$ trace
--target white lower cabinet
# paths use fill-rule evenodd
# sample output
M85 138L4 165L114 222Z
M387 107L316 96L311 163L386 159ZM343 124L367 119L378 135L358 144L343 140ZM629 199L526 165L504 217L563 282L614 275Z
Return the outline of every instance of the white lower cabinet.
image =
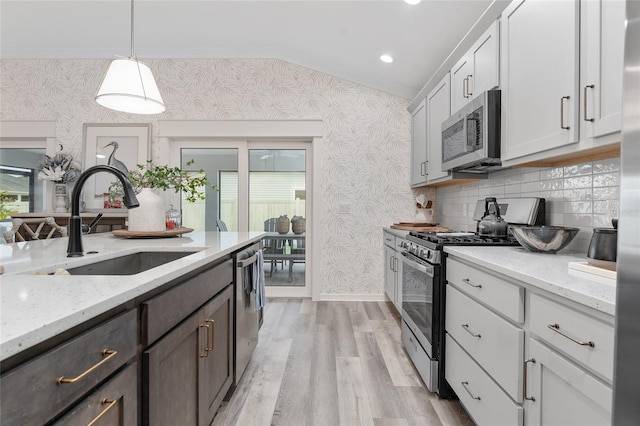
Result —
M454 390L461 402L478 425L507 426L523 425L523 407L511 400L483 369L447 334L446 339L446 360L445 375L450 385Z
M522 402L522 363L524 348L524 331L501 318L497 315L449 285L447 289L446 324L447 333L455 339L491 376L507 393L510 397L517 401Z
M397 310L401 313L402 287L402 262L400 258L401 244L405 239L385 231L383 233L384 241L385 275L385 293L393 303Z
M611 424L614 332L613 317L494 272L451 255L447 259L445 377L477 425L578 426Z
M527 374L529 379L527 385L527 402L526 409L528 426L542 425L547 426L563 425L588 426L588 425L601 426L611 424L612 389L572 362L535 340L529 338L529 347L528 356L531 361L527 363Z

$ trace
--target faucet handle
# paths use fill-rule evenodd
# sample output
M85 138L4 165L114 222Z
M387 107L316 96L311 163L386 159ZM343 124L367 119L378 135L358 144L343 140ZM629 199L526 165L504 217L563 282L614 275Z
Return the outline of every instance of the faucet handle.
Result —
M81 226L81 233L84 235L89 234L96 223L100 220L103 215L103 213L99 213L92 221L89 225L83 224Z

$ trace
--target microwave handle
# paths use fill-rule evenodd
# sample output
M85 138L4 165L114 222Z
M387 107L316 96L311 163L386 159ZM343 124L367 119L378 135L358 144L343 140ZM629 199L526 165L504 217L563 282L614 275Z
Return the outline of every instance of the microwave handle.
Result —
M478 144L476 139L471 140L468 133L469 123L471 121L475 122L475 125L478 126L480 120L476 118L469 118L473 113L465 115L464 121L465 149L466 153L478 151Z

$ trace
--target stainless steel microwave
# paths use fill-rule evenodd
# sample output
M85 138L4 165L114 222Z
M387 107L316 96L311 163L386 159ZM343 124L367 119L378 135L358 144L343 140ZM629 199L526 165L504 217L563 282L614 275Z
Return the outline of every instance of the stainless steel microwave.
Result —
M501 168L500 153L500 138L501 128L500 123L501 105L500 90L490 90L481 94L442 123L442 170L462 170L469 172L486 172Z

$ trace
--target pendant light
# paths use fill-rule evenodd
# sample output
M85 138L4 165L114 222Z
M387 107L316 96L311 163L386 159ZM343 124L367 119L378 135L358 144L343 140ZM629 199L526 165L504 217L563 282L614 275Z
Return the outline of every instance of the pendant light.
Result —
M139 61L134 53L134 0L131 0L131 54L130 58L115 57L111 62L103 78L95 97L97 103L107 108L128 113L141 114L157 114L165 111L166 107L161 96L151 70L147 65Z

